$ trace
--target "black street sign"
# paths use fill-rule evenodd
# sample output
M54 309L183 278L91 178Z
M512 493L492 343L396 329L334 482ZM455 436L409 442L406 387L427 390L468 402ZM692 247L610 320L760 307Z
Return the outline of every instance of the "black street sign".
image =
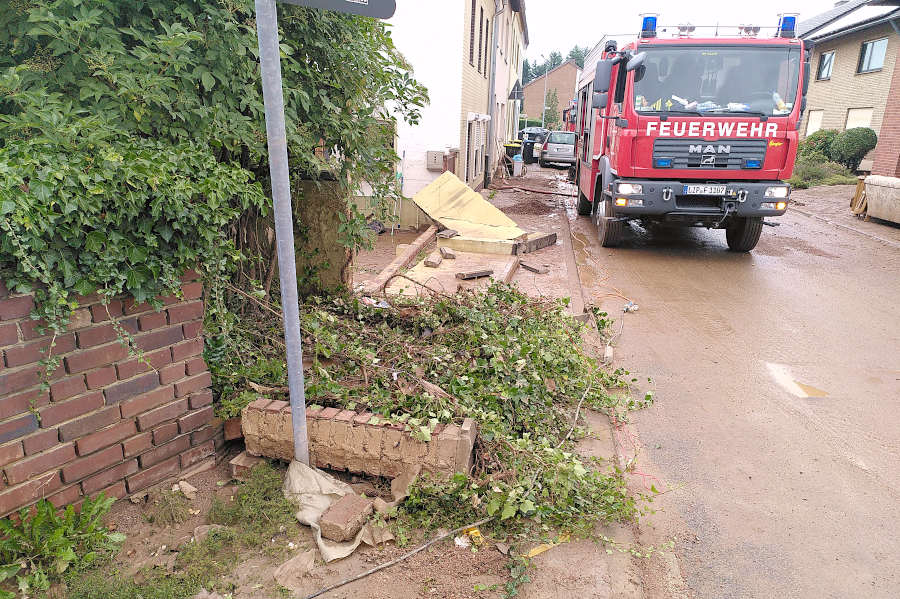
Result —
M334 11L382 19L387 19L393 16L396 9L396 0L277 0L278 2Z

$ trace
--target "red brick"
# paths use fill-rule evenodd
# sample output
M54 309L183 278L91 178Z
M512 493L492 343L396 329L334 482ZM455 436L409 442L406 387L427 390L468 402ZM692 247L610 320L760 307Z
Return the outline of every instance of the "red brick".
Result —
M149 311L153 309L151 305L145 302L137 302L134 298L128 297L123 302L124 313L128 315L136 314Z
M84 478L98 471L123 461L123 451L121 446L117 444L92 454L87 457L80 458L76 460L62 469L62 478L64 482L71 483Z
M114 366L108 366L86 373L85 377L88 389L96 389L104 387L114 383L117 379L116 370Z
M57 429L52 429L38 432L22 439L22 442L26 455L32 455L50 448L59 443L59 434Z
M88 348L100 345L117 339L118 336L112 324L106 324L77 332L78 348Z
M58 472L48 473L28 482L6 491L0 494L0 514L6 514L20 507L27 505L51 494L60 488L62 485Z
M14 443L0 447L0 467L4 466L14 461L24 457L23 447L21 442L18 441Z
M168 324L165 310L141 316L138 319L140 331L148 331L160 328L165 326Z
M160 423L169 420L177 418L186 412L188 407L188 402L185 398L167 405L137 416L138 429L143 432L148 430Z
M280 400L273 400L266 406L265 411L267 412L278 413L282 411L289 406L288 402Z
M126 458L140 453L150 448L151 447L152 437L150 432L146 432L135 436L123 442L122 447L123 445L124 454Z
M197 281L198 282L186 283L182 286L183 297L186 300L198 299L202 297L203 291L203 286L201 282Z
M211 405L204 408L189 413L178 420L179 432L185 433L196 429L211 422L213 418L213 408Z
M193 376L207 371L207 366L204 359L200 357L189 359L185 364L187 376Z
M151 391L159 386L159 377L156 372L150 372L109 387L104 390L107 405L112 405L131 398Z
M33 297L30 295L14 297L6 299L0 301L0 320L12 320L25 317L29 315L34 306Z
M172 345L183 340L182 328L179 326L174 326L161 329L134 337L136 346L144 351L148 351Z
M0 324L0 347L18 343L18 330L15 323L8 323L4 324Z
M128 477L126 480L129 493L134 493L166 479L173 477L180 472L180 463L179 456L175 456L162 462Z
M28 413L2 423L0 423L0 443L5 443L10 440L17 439L38 429L38 424L37 419L34 414Z
M197 271L193 269L186 269L180 279L183 282L188 282L201 279L201 274Z
M210 440L181 454L181 467L186 468L213 454L215 451L214 441Z
M343 410L337 414L334 418L335 421L340 422L349 423L353 421L357 414L355 412L348 410Z
M177 436L179 432L178 422L170 422L153 429L152 434L153 444L159 446L171 440Z
M176 397L182 397L196 391L199 391L212 385L211 375L208 371L204 373L188 379L175 383L175 391Z
M272 401L270 398L260 397L252 402L248 405L248 409L252 410L263 411Z
M127 349L120 343L117 342L94 348L67 356L65 360L67 370L71 373L78 373L108 365L127 357L128 353Z
M110 316L117 318L123 314L123 306L121 300L110 300L107 306L100 304L96 304L89 306L95 323L103 322L109 320Z
M183 324L183 334L185 339L192 339L200 336L202 329L202 321L197 321L189 322Z
M182 361L178 363L169 365L161 369L159 375L160 383L164 385L169 384L184 378L185 374L185 365Z
M160 387L148 393L121 403L121 413L124 418L128 418L160 406L174 399L174 386L168 386L166 387Z
M121 417L120 412L117 406L111 406L98 411L61 426L59 430L60 440L67 441L87 435L119 421Z
M77 398L53 404L40 410L41 428L49 428L63 422L77 417L86 414L103 406L103 394L98 391L94 391Z
M191 435L191 443L194 447L214 438L219 433L222 431L221 425L209 425L196 430Z
M67 330L72 331L85 328L92 325L92 316L90 310L86 308L82 308L72 312L67 326Z
M85 479L82 483L84 493L90 495L104 488L117 481L122 481L125 477L138 472L138 464L136 459L132 459Z
M34 407L40 407L49 404L49 394L46 392L41 392L39 388L35 388L15 395L10 395L0 398L0 419L4 419L27 412Z
M27 341L40 338L46 336L47 332L47 322L41 319L37 320L30 319L19 322L19 326L22 332L22 336L23 340Z
M189 400L191 409L197 409L212 403L212 390L205 390L190 395Z
M73 485L62 491L51 496L46 499L58 509L74 503L81 497L81 489L79 485Z
M330 407L324 409L316 415L316 419L325 420L330 420L336 416L341 410L336 408Z
M5 349L6 361L6 366L13 367L34 363L46 358L50 355L56 356L70 352L75 348L74 339L74 334L66 334L56 338L52 352L48 353L50 348L51 338L44 339L14 347Z
M18 484L27 480L33 476L61 466L75 458L74 444L68 443L38 455L21 460L13 464L7 465L4 469L7 481L11 485Z
M356 415L353 419L353 425L364 425L368 423L371 419L374 414L370 412L363 412Z
M60 380L50 386L50 393L52 401L56 402L71 398L87 391L84 375L79 375Z
M199 301L168 307L169 321L172 324L181 323L202 318L204 310L202 301Z
M35 366L4 374L0 374L0 397L37 385L40 381L40 374L42 370L39 366Z
M119 442L132 436L137 433L136 425L133 420L126 420L88 435L80 439L76 443L76 448L79 456L84 456L103 448Z
M193 356L199 355L203 352L204 346L203 338L202 337L181 343L180 343L172 347L173 361L181 361Z
M189 436L183 436L143 454L138 458L141 468L147 468L189 449L190 447L190 441Z
M171 352L170 348L163 348L156 351L144 353L144 360L150 362L150 367L138 358L134 358L127 361L120 362L116 366L119 380L123 380L131 378L140 373L153 369L158 369L167 364L172 363Z

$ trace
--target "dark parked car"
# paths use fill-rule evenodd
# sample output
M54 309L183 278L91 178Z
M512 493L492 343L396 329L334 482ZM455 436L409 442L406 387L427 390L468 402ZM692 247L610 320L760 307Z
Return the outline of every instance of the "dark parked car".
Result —
M557 163L570 165L575 165L576 161L575 152L575 133L564 131L554 131L550 133L539 154L540 166L544 166L548 163Z

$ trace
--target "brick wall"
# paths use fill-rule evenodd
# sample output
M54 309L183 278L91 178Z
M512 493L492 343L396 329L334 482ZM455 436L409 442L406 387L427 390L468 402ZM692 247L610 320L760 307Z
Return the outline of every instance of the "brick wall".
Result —
M570 100L574 98L578 74L578 67L574 60L569 60L549 72L547 76L547 94L549 95L551 90L556 90L559 102L559 116L561 120L562 112L567 106ZM524 98L522 111L530 119L540 120L542 112L542 102L544 91L544 75L533 80L523 87Z
M900 177L900 68L895 67L882 123L878 144L874 151L874 158L872 174L893 177ZM900 56L900 49L897 54Z
M51 337L37 333L39 323L29 317L34 304L31 295L13 295L0 283L0 516L45 497L59 507L103 491L117 498L132 494L171 477L214 453L214 440L221 427L214 427L210 375L202 357L203 339L201 334L203 311L202 285L193 271L184 277L184 298L162 298L166 306L160 311L130 299L114 300L105 308L96 296L82 298L66 333L57 337L53 354L62 358L60 367L50 376L49 391L41 391L42 368L37 362L46 356ZM111 319L130 332L152 368L132 357L118 341Z

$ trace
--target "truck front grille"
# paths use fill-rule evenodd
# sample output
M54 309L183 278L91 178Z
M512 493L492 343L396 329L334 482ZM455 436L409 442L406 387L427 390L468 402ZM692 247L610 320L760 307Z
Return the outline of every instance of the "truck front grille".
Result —
M755 139L751 140L740 140L730 139L714 141L708 141L689 138L655 138L653 150L653 165L659 159L671 159L673 169L720 169L737 170L742 169L748 160L760 165L764 163L768 141Z

